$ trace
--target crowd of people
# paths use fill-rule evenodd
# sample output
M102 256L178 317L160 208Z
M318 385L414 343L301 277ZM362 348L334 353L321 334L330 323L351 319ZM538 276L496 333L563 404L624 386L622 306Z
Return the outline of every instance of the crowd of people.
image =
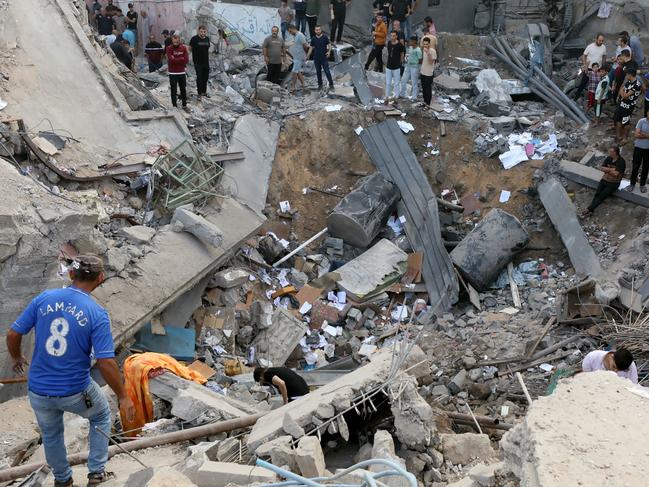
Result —
M647 193L646 183L649 172L649 122L646 117L649 107L649 72L640 73L645 60L642 44L637 36L630 36L627 31L621 31L618 36L615 52L609 59L604 37L601 33L586 47L581 58L582 73L574 96L578 101L586 91L583 104L587 113L593 115L594 125L599 125L604 115L607 104L611 104L612 112L610 129L615 131L615 144L609 148L609 153L600 168L603 174L590 206L584 211L583 216L591 215L598 206L609 196L615 193L619 188L626 170L626 162L621 153L622 148L628 143L630 129L636 106L644 92L644 106L643 114L635 124L634 145L630 183L625 189L634 192L639 178L640 192Z

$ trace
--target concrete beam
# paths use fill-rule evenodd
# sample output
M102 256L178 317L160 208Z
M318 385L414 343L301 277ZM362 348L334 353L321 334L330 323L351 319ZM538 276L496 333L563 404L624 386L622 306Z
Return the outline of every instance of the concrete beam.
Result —
M591 276L596 277L603 272L598 258L591 246L577 218L576 209L560 182L554 177L545 181L538 186L539 195L548 215L561 237L567 250L576 273L581 277Z

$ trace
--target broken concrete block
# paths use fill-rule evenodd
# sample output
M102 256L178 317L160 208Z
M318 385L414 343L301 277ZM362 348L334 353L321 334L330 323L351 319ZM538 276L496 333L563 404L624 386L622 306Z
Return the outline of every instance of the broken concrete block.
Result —
M400 442L409 449L421 451L430 444L436 432L436 426L432 407L422 398L417 389L417 384L414 378L408 378L402 381L398 381L393 387L402 391L399 400L391 402L391 408L394 418L394 423L395 433Z
M361 311L356 308L350 308L347 314L347 318L351 318L353 320L358 322L362 318L363 314Z
M298 471L298 465L295 451L292 449L291 445L293 438L290 436L282 436L263 444L256 450L255 455L261 458L270 458L271 463L277 466L288 466L291 471L296 472Z
M465 465L477 458L483 460L487 460L495 456L495 454L488 435L482 434L465 433L463 434L440 434L443 455L445 459L456 465L460 464Z
M126 247L111 247L106 253L106 259L107 261L106 266L108 269L118 273L126 269L130 261Z
M228 289L240 286L247 282L248 282L250 273L242 269L231 268L220 271L214 274L209 284L209 287L219 287L224 289Z
M367 248L374 240L385 223L400 197L399 189L391 182L384 178L380 171L359 180L352 190L334 208L327 218L327 225L330 235L340 238L350 245L361 248Z
M457 373L447 386L450 393L454 395L461 391L466 381L467 377L467 372L464 368Z
M479 93L487 93L489 100L494 103L508 105L512 103L512 99L509 94L506 86L496 70L492 69L484 69L479 72L474 82L475 86Z
M493 463L489 465L482 463L476 465L470 469L468 475L479 487L492 487L496 485L496 481L495 472L503 468L503 462Z
M492 209L456 247L450 254L452 260L463 276L479 291L487 290L501 272L514 257L516 253L524 248L529 240L529 235L516 217L500 209Z
M171 467L163 466L164 467L149 468L138 471L130 475L126 482L124 483L124 487L197 487L195 483L190 480L186 475Z
M122 228L118 233L121 236L125 237L129 241L136 244L146 244L151 242L156 233L156 229L141 225L137 225L135 226Z
M444 73L434 78L434 83L448 93L455 93L463 91L470 90L471 88L469 84L460 80L459 76L455 76Z
M305 434L305 430L292 418L290 414L286 413L283 417L282 422L282 427L283 431L291 436L296 439L303 437Z
M217 461L231 461L241 450L242 444L240 438L231 437L219 442L217 447L216 458Z
M274 309L272 303L267 301L259 301L253 301L251 308L251 322L256 326L257 330L264 330L269 328L272 326L273 314Z
M304 436L299 442L296 451L296 455L297 463L301 473L304 477L311 478L326 476L326 466L324 456L320 442L316 436Z
M223 242L223 235L221 231L215 224L185 208L180 207L176 209L172 218L171 224L174 231L179 232L183 231L193 235L205 244L214 247L220 247Z
M377 430L374 437L372 452L372 458L377 459L385 459L393 461L401 466L405 468L405 461L396 455L394 443L393 439L389 432L384 430ZM406 487L410 485L407 479L400 477L385 477L380 480L390 487ZM379 465L375 464L370 466L370 470L375 473L391 469L386 465Z
M274 312L272 318L272 325L268 328L260 331L252 344L256 347L257 357L270 361L276 367L283 366L286 361L308 329L307 325L299 320L286 309L279 307Z
M336 271L341 277L337 282L341 290L346 291L348 296L355 301L362 302L367 300L382 292L404 274L407 268L407 254L389 240L383 239L359 256L345 264Z
M195 470L186 472L186 475L199 487L225 487L229 484L235 484L244 486L253 484L257 482L267 484L276 482L277 478L276 474L264 468L234 463L207 461Z
M335 414L335 409L332 405L327 403L323 403L318 406L315 413L319 418L324 419L328 419L332 418Z
M434 468L439 468L443 465L444 461L444 458L442 453L437 450L433 448L428 448L426 451L427 453L431 459L431 463Z

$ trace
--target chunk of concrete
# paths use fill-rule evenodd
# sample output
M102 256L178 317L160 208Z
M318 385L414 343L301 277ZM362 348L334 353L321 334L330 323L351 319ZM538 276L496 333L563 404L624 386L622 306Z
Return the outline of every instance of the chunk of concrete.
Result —
M223 235L221 231L215 224L185 208L181 207L176 209L172 218L171 224L174 231L179 232L183 231L193 235L205 244L214 247L220 247L223 242Z
M274 310L271 302L258 300L253 302L251 308L251 322L256 326L257 330L264 330L270 328L273 322L273 314Z
M225 419L230 419L242 417L259 412L255 407L217 393L197 383L182 378L168 372L154 378L149 379L149 389L152 394L172 404L171 414L183 420L188 421L194 420L204 413L209 413L210 417Z
M282 428L284 432L296 439L303 437L305 435L305 431L288 413L283 416L282 424Z
M583 277L596 277L603 273L599 259L594 251L579 222L576 213L576 209L562 185L556 178L552 177L538 185L539 196L550 219L560 235L568 252L571 262L578 276Z
M253 343L256 348L257 357L270 361L276 367L283 366L286 361L308 329L307 325L299 320L286 309L279 307L274 312L272 318L272 324L269 328L262 330L258 334Z
M460 80L458 76L454 76L444 73L434 78L434 83L438 86L442 88L446 92L451 93L455 93L463 91L470 90L471 88L469 84Z
M319 405L317 409L315 415L322 419L328 419L332 418L335 414L335 409L332 405L327 403L324 403Z
M199 487L225 487L231 484L245 486L257 483L272 484L278 480L276 474L264 468L234 463L207 461L194 470L186 472L186 476L194 482Z
M450 254L452 260L463 276L479 291L487 290L501 272L514 257L516 253L524 248L529 240L529 235L516 217L500 209L492 209L456 247Z
M218 287L228 289L240 286L247 282L248 282L250 274L243 269L230 268L232 269L227 269L217 272L212 278L210 282L210 287Z
M277 466L287 466L291 471L296 472L298 471L298 467L296 453L291 446L293 438L290 436L281 436L263 444L256 450L255 455L260 458L270 458L271 463Z
M465 369L461 369L452 379L447 386L450 393L454 395L461 391L466 381L467 376L467 372Z
M337 282L341 290L345 290L351 299L361 302L369 299L382 292L404 274L407 268L407 254L389 240L383 239L359 256L343 265L336 272L341 276Z
M503 81L496 70L492 69L484 69L479 72L474 82L475 86L479 93L487 93L489 101L498 104L508 105L512 103L512 99Z
M130 475L124 484L124 487L197 487L195 483L190 480L186 475L171 467L159 467L154 470L154 468L147 468L136 472Z
M156 229L141 225L135 225L137 226L125 227L119 230L118 234L123 237L132 243L141 245L150 243L156 233Z
M482 463L476 465L469 470L469 478L480 487L494 487L496 484L496 472L503 468L503 462L493 463L489 465Z
M393 391L400 390L401 394L399 398L391 403L391 408L394 418L395 433L400 442L409 449L423 451L431 442L436 432L436 426L432 407L422 398L417 389L417 384L414 378L407 378L396 383L391 387Z
M487 460L494 457L495 454L488 435L482 434L465 433L463 434L440 434L443 455L445 459L456 465L460 464L465 465L476 459Z
M304 477L311 478L326 476L326 465L324 456L320 442L317 437L311 436L304 436L299 442L296 451L296 455L297 463L301 473Z
M394 443L393 439L389 432L384 430L377 430L374 436L372 452L372 458L377 459L383 459L390 460L398 464L405 469L405 461L396 455ZM406 487L410 485L407 479L401 476L382 477L381 481L390 487ZM391 469L386 465L375 464L370 466L370 471L375 472L380 472Z

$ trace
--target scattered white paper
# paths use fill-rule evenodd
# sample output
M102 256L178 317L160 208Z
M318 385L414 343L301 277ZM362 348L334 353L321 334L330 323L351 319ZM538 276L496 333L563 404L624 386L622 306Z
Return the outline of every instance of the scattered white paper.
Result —
M223 329L222 331L224 335L228 338L230 338L232 334L232 330L227 329Z
M327 325L322 327L323 331L324 331L328 334L333 337L336 337L338 332L337 328L327 324Z
M309 191L309 188L308 187L304 187L302 190L302 193L306 195Z
M446 113L450 113L454 111L454 109L450 107L445 107L447 108L443 108L443 111Z
M308 302L304 302L302 306L300 307L299 312L303 315L307 313L312 309L312 305Z
M511 196L511 192L506 190L501 190L501 192L499 200L500 203L505 203L509 200Z
M506 417L508 416L509 412L509 406L504 405L502 406L501 407L501 413L500 411L501 416Z
M411 123L403 121L404 120L398 120L397 123L402 131L407 134L408 133L412 131L414 131L414 127Z
M400 116L403 118L405 118L407 115L408 114L404 112L403 114L402 112Z
M504 168L505 169L509 169L517 165L521 162L529 160L525 151L525 146L513 146L510 150L500 155L499 158Z
M630 186L630 181L626 179L623 179L620 183L619 188L617 189L622 190Z
M325 111L330 112L334 112L339 111L343 108L342 107L341 105L328 105L326 106L325 107Z
M624 239L625 238L625 234L621 234L618 238L620 240Z
M284 249L288 248L290 242L284 239L279 239L278 242L282 245Z
M539 365L539 368L546 372L551 372L554 368L554 366L550 364L546 363L544 363Z
M408 310L406 306L401 305L397 305L393 311L392 310L391 316L393 320L399 322L404 321L407 317L408 319Z
M425 147L429 148L433 148L435 146L430 142L431 141L427 142L427 146Z
M359 126L354 130L357 135L360 135L363 130L364 130L362 126Z
M249 281L256 281L257 279L257 277L252 274L250 274L249 277Z
M291 207L289 201L281 201L279 202L280 210L284 213L286 213L290 211Z
M404 215L400 215L402 216L399 216L399 221L403 224L407 223L405 222L407 221L405 216Z
M339 303L344 304L346 304L346 292L344 291L338 291L337 294L337 298Z

